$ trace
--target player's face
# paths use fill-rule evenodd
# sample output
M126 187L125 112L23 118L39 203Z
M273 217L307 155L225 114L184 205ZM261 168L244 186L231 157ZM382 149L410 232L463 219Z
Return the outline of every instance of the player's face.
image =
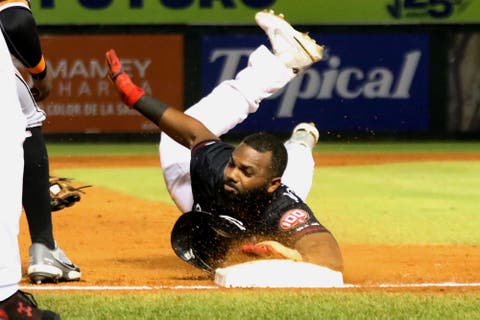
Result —
M264 193L273 192L280 183L280 178L272 178L271 173L271 162L272 152L259 152L245 144L240 144L233 152L230 160L224 170L224 187L225 191L233 196L240 196L250 194L254 192Z

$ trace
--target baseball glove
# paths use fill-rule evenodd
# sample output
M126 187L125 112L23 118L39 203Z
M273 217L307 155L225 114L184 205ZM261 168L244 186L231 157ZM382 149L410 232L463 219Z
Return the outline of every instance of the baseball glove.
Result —
M71 183L72 179L60 177L50 177L49 181L50 185L51 207L51 211L58 211L73 205L81 199L81 194L84 193L81 189L91 187L91 185L86 185L78 187L74 187Z

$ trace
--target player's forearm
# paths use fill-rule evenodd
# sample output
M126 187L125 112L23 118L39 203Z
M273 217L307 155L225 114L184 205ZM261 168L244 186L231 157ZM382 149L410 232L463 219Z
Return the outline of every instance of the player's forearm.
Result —
M206 140L219 139L216 135L211 132L199 121L174 108L168 108L161 119L159 127L170 137L177 142L190 149L199 143Z
M52 88L52 78L51 73L45 73L43 79L33 78L33 84L31 88L30 89L36 101L38 102L43 100L49 95Z
M151 96L147 95L145 91L132 82L131 78L126 74L122 67L120 60L116 54L115 50L111 49L106 52L106 58L109 69L109 77L115 85L118 92L123 102L131 108L135 109L148 119L154 123L165 133L178 143L190 149L197 144L202 141L214 139L218 139L215 135L206 128L202 123L197 120L174 108L169 107L167 104L160 101Z
M134 108L151 121L157 125L160 129L177 142L190 149L198 143L205 140L214 139L218 138L206 128L202 123L197 120L174 108L169 107L168 105L148 95L143 95L134 106Z
M297 261L304 261L301 255L296 249L290 248L284 245L277 241L271 240L267 240L253 244L244 244L242 247L242 251L247 254L251 254L264 257L273 258L287 259Z
M333 270L339 271L343 271L343 259L337 242L330 232L323 232L321 233L315 233L304 236L295 244L295 249L301 254L303 261L327 267Z
M150 96L143 93L143 94L139 99L133 106L133 108L141 113L145 117L151 121L158 126L163 115L165 111L168 107L168 105Z

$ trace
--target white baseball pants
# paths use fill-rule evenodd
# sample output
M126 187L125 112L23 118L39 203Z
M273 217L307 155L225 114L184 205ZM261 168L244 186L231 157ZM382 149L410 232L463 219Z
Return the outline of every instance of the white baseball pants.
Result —
M5 41L0 31L0 93L2 108L2 115L0 119L0 143L2 150L2 164L0 168L0 202L2 206L0 214L0 301L6 299L18 290L18 284L21 279L21 266L18 243L19 223L22 207L21 199L22 195L23 155L23 149L22 145L25 137L26 119L22 112L17 94L15 75L15 70Z
M184 112L200 121L215 135L220 136L224 134L246 119L249 113L256 112L262 100L269 97L282 88L296 75L263 45L251 53L247 67L239 72L235 79L222 82L208 95ZM173 200L181 212L192 211L193 201L190 176L190 150L177 143L162 132L159 148L160 152L160 160L167 188ZM306 198L310 189L313 176L314 163L311 151L307 146L288 140L285 144L288 154L288 163L286 171L282 177L282 181L298 194L302 199Z

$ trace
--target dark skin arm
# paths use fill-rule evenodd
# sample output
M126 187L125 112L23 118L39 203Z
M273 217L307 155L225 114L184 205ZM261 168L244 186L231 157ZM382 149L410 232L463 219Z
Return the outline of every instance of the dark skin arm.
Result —
M295 248L301 255L304 260L302 261L324 266L337 271L343 271L343 259L337 242L331 234L327 232L315 233L304 236L295 244Z
M207 140L218 140L218 137L210 131L199 121L182 112L175 108L170 107L158 100L148 95L143 95L133 107L154 123L164 132L175 141L189 149L192 148L200 142Z
M128 106L138 111L144 116L155 124L166 134L180 144L189 149L191 149L200 142L207 140L218 140L218 137L210 131L200 122L175 108L173 108L151 96L146 94L144 90L135 85L124 71L120 60L113 49L106 52L106 58L109 69L109 77L115 85L118 92L123 102Z
M208 130L202 123L197 120L174 108L168 108L165 112L158 125L160 129L177 142L190 149L192 148L200 142L207 140L218 140L218 137Z
M278 258L306 262L326 267L336 271L343 271L343 261L339 247L334 237L328 232L323 232L321 233L314 233L306 235L296 242L293 248L285 246L279 242L270 240L262 241L257 243L253 246L248 246L243 248L244 252L248 253L252 253L258 256L266 258Z

